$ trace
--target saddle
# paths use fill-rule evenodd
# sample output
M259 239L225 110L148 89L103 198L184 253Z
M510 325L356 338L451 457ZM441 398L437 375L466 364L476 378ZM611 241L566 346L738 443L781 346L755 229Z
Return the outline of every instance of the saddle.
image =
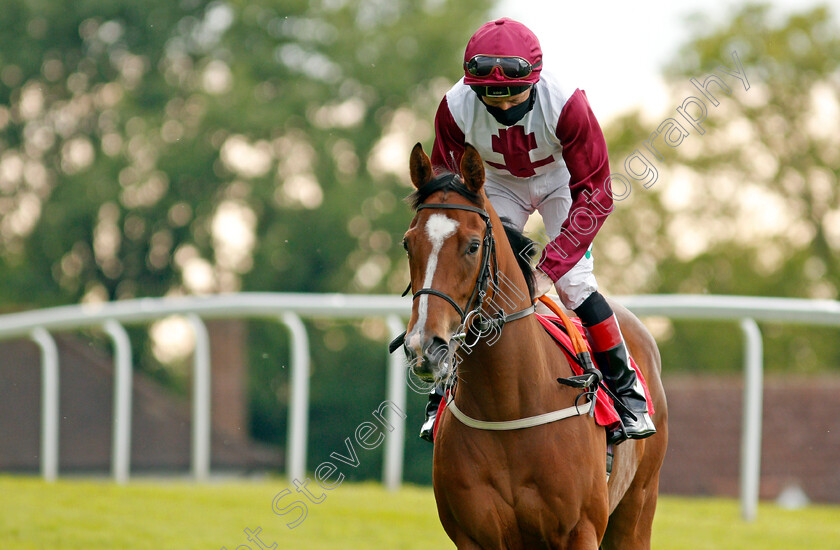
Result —
M576 375L583 375L584 369L579 363L573 350L572 341L568 334L563 320L556 316L536 314L537 318L543 327L561 349L566 357L571 368ZM597 424L608 428L620 421L613 400L601 385L598 390L594 416ZM654 414L653 402L651 398L647 384L641 371L631 355L630 362L643 386L650 413ZM573 318L569 320L581 334L585 334L579 319ZM591 347L584 337L587 348L591 354Z
M554 303L547 297L542 296L539 300L558 315L546 315L534 313L542 326L564 353L573 372L573 376L569 378L559 378L557 382L572 387L581 388L585 391L593 391L591 386L598 385L595 404L592 414L597 425L605 427L608 431L616 426L620 421L613 399L600 381L600 373L593 379L592 372L593 366L590 358L592 350L579 319L569 317ZM629 360L643 386L650 414L654 413L653 403L644 376L632 356ZM447 399L442 399L438 408L438 419L446 407ZM436 437L438 422L434 423L434 436Z

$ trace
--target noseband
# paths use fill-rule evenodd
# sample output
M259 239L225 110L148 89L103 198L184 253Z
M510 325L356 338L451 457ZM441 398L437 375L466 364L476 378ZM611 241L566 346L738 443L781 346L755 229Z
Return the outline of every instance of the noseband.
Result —
M501 310L491 319L486 319L481 315L483 302L488 286L492 280L498 283L499 278L495 242L492 232L492 225L489 214L484 210L474 206L442 203L420 204L416 210L429 209L441 209L469 211L479 215L485 223L485 232L483 237L481 267L471 295L465 308L461 308L455 300L445 293L433 288L422 288L413 294L413 301L423 295L429 295L436 296L445 300L458 312L464 332L453 337L453 339L464 339L469 328L468 323L475 317L476 327L481 334L493 328L501 329L505 323L525 317L535 312L535 306L531 306L520 311L507 315ZM392 341L388 349L392 353L404 344L405 332ZM410 283L406 293L411 290Z

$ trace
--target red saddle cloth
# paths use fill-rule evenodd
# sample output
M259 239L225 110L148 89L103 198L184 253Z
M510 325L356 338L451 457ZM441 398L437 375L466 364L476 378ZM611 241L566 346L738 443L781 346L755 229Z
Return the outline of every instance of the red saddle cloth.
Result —
M536 314L536 316L544 328L548 332L558 341L562 343L561 349L567 357L570 366L575 375L583 374L583 369L576 363L576 357L571 356L569 351L574 349L570 337L558 325L562 325L562 321L557 316ZM596 424L603 426L609 426L619 421L619 417L612 400L603 389L599 387L595 413ZM630 362L643 386L650 414L654 413L653 403L644 377L634 359L630 356ZM574 323L585 337L585 333L582 329L580 320L576 318L571 318L572 323ZM592 354L591 346L587 339L587 347Z
M575 375L583 374L583 369L576 363L576 358L569 353L574 347L568 334L557 325L563 325L558 316L535 314L545 330L563 345L558 344L566 357L572 370ZM601 426L610 426L620 421L619 417L612 400L604 390L599 387L598 391L594 417L597 424ZM650 414L654 413L653 403L644 377L634 359L630 356L630 362L643 386ZM446 406L446 399L442 399L438 409L437 419L441 418L442 413ZM570 319L578 328L585 339L585 333L582 329L580 320L576 318ZM439 422L435 422L432 439L436 438ZM587 339L587 348L592 354L591 345Z

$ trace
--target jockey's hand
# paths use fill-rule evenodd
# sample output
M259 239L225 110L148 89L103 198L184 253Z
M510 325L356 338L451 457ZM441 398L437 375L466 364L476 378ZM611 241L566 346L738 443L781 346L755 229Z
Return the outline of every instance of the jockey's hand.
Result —
M554 283L543 271L539 269L535 269L535 298L539 297L547 293L553 287Z

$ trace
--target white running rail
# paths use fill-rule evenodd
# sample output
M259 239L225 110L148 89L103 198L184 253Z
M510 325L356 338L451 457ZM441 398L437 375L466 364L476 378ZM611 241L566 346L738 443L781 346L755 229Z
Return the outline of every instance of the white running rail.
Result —
M287 446L287 474L290 479L302 478L306 469L306 447L309 400L309 342L302 318L386 318L390 334L395 335L405 329L402 320L410 313L411 299L394 296L284 293L241 293L235 294L172 298L147 298L106 303L65 306L0 316L0 339L31 338L41 349L42 397L41 472L46 480L55 480L58 474L58 350L50 333L96 327L101 327L113 342L115 367L114 431L112 455L112 474L117 483L128 481L131 433L131 344L122 325L146 323L171 315L185 315L196 334L194 369L191 473L196 480L208 479L210 467L210 365L209 340L202 320L214 318L272 318L285 325L291 334L292 362L289 430ZM756 321L840 326L840 301L701 295L647 295L615 298L639 316L663 316L674 319L738 320L745 339L745 372L741 470L741 511L745 520L755 519L757 509L760 468L763 357L761 335ZM383 476L384 485L393 490L401 486L405 421L393 413L389 420L397 429L387 434ZM405 362L399 351L388 359L388 399L405 411L406 400Z

